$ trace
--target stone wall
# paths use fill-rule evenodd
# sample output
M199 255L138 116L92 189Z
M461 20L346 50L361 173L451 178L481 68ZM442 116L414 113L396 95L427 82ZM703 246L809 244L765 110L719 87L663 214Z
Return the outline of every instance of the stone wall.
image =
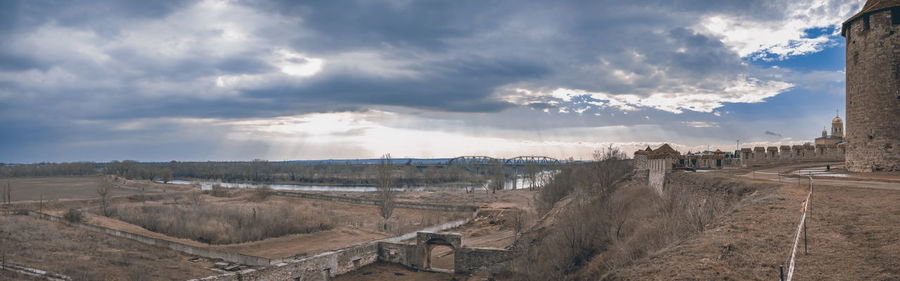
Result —
M820 146L802 145L804 146L794 145L796 146L767 147L769 148L759 147L752 148L753 152L749 152L749 149L742 149L739 154L742 158L738 161L727 161L723 162L723 166L734 165L739 165L748 166L779 163L784 163L822 161L833 161L837 162L845 160L845 153L846 149L842 146Z
M463 247L460 234L453 233L419 232L416 239L416 244L410 244L386 242L379 243L378 261L400 264L410 268L427 270L426 260L431 246L436 244L429 244L429 242L437 240L441 241L438 245L448 245L454 250L454 272L464 274L480 271L501 271L513 257L513 252L509 250L496 248L485 248Z
M848 145L846 161L849 170L856 172L868 172L880 170L900 170L900 24L892 24L891 20L892 14L890 10L881 10L858 18L845 26L846 48L846 105L847 109L846 138Z
M292 280L315 281L326 281L337 275L343 274L373 263L377 261L379 256L379 242L372 242L361 245L333 251L326 252L300 259L292 260L286 260L277 264L260 269L249 269L234 273L230 273L194 280L215 281L269 280Z
M648 163L648 159L647 155L636 154L635 156L634 154L633 165L634 169L638 171L642 171L650 169L649 168Z
M250 269L238 272L212 276L194 280L215 281L261 280L296 280L313 281L326 280L331 277L349 272L378 261L401 264L413 268L422 268L422 254L426 251L417 245L400 243L400 241L407 240L415 237L418 241L421 233L433 233L427 231L409 233L402 235L370 242L337 250L325 252L304 258L272 261L273 265L257 269ZM460 226L472 219L465 219L427 228L432 231L440 231ZM460 240L458 245L462 245Z
M660 194L662 194L664 189L665 175L671 168L670 160L666 159L649 159L648 162L649 173L648 180L649 186Z
M400 264L411 268L427 270L424 265L426 250L428 242L437 239L448 242L453 245L455 272L465 274L481 271L499 271L506 267L506 262L513 258L513 253L509 250L494 248L478 248L462 247L460 234L447 233L419 232L415 244L378 241L334 251L322 253L314 256L293 260L286 260L280 263L260 269L251 269L193 280L214 281L271 280L287 280L326 281L335 276L349 272L379 261Z
M415 251L419 249L417 245L400 243L386 242L379 242L378 260L383 262L400 264L409 267L417 264L421 264Z
M504 249L490 248L464 248L456 249L454 259L455 273L466 274L482 271L493 271L502 270L513 257L513 252Z

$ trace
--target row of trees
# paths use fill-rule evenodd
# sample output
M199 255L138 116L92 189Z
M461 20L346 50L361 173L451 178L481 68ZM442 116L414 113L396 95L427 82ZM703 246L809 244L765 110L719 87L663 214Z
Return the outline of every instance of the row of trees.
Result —
M93 175L98 173L98 164L89 162L74 162L70 163L41 163L21 165L6 165L0 164L0 171L4 176L19 177L59 176L70 176Z
M255 160L250 162L172 162L168 164L176 178L193 178L215 180L221 180L227 182L251 182L274 183L283 182L298 183L351 185L378 185L378 165L360 164L300 164L274 163L263 160ZM443 167L429 166L423 167L410 164L397 165L391 163L395 176L395 180L398 185L425 185L456 182L465 182L471 180L473 175L464 169L457 167Z
M171 167L151 164L146 164L130 160L120 161L114 161L105 165L104 173L128 179L136 179L159 180L165 182L171 181L175 177Z
M263 160L256 160L248 162L189 162L143 163L131 160L103 163L78 162L74 163L48 163L0 166L1 175L16 177L35 176L71 176L104 174L129 179L157 180L167 182L176 178L200 179L213 181L234 182L320 184L345 185L378 185L380 181L381 166L369 164L302 164L270 162ZM479 186L488 183L491 190L502 189L507 179L517 176L524 176L526 184L531 187L538 185L541 180L540 175L546 169L534 163L527 163L513 174L501 161L480 166L476 169L455 165L442 166L428 165L398 164L391 160L391 173L395 186L425 186L439 184L459 184Z

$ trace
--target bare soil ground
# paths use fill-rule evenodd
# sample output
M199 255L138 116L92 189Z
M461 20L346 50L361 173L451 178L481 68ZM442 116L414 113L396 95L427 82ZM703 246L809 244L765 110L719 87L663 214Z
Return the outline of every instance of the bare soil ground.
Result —
M468 280L465 276L455 274L420 271L415 271L399 265L382 263L377 263L371 265L360 268L360 269L337 277L331 280L338 281L384 281L388 280L399 281L420 281L424 280L435 281Z
M10 262L70 276L75 280L183 280L211 275L216 273L204 268L211 266L211 262L205 260L194 263L187 261L193 257L181 253L110 236L81 230L59 224L24 216L0 216L0 253ZM24 277L13 277L5 271L0 271L0 280L29 280Z
M607 278L615 280L771 280L779 278L779 266L787 262L801 213L802 202L808 191L808 182L794 179L780 179L786 183L772 194L762 194L724 218L712 228L695 237L667 248L629 267L613 273ZM900 280L900 238L895 234L900 233L900 195L900 186L884 186L891 184L883 182L862 182L846 180L814 180L815 187L810 220L808 224L809 254L804 256L801 239L794 280ZM764 174L778 169L769 169L756 174L754 179L743 177L747 181L777 181L777 175Z
M396 195L397 201L408 202L437 204L452 205L466 205L497 209L508 208L515 208L532 211L533 209L532 203L536 191L524 189L519 190L500 190L495 193L492 193L481 190L470 192L453 190L443 191L424 191L402 192ZM328 191L324 192L315 192L329 195L368 199L378 199L378 194L374 192L341 192Z

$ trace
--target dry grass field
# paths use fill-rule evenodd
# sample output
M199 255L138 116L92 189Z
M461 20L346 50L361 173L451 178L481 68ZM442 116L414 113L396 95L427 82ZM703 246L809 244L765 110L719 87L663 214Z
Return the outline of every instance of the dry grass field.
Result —
M6 179L0 182L0 188L5 188L8 180L11 187L11 197L13 202L20 201L54 200L65 199L86 199L99 197L96 191L97 187L103 179L99 176L79 176L75 177L36 177L14 178ZM139 192L135 190L117 188L112 190L111 195L114 196L139 194Z
M710 229L699 235L678 243L609 276L609 280L776 280L779 273L778 266L787 262L803 203L808 190L806 182L800 185L793 182L784 184L775 192L755 198L724 218ZM808 230L809 254L804 254L802 240L796 262L795 280L900 280L900 237L900 228L900 184L894 190L886 188L882 178L890 175L877 175L879 182L841 181L834 180L818 181L813 194ZM744 180L763 184L773 179L759 178Z
M210 261L188 262L191 256L174 251L146 245L126 239L122 239L98 233L90 232L25 216L0 216L0 255L10 262L69 276L76 280L184 280L211 275L216 273L204 268L211 265ZM9 273L4 271L0 273L0 280L4 280L4 274ZM27 280L23 276L16 279Z
M190 245L269 258L283 258L311 254L361 243L421 229L430 226L471 216L471 213L447 212L397 208L389 221L390 228L387 232L381 229L382 221L376 206L288 197L270 196L261 201L251 190L236 192L228 197L217 197L206 194L195 197L190 193L168 194L164 197L148 197L147 201L121 200L114 202L110 208L112 217L101 216L99 206L82 204L80 208L87 210L87 223ZM67 208L44 209L52 215L62 216ZM199 236L209 240L217 239L211 246ZM246 240L240 237L254 237Z
M389 221L390 228L385 231L376 206L277 196L262 196L254 190L230 190L223 196L185 191L187 187L164 185L139 181L115 182L108 217L104 216L96 190L102 179L98 177L48 177L44 178L12 178L14 204L9 209L22 208L38 210L35 199L45 199L40 211L61 217L71 208L82 209L86 223L200 247L270 258L281 258L308 255L413 231L430 226L471 216L468 212L447 212L397 208ZM14 263L71 276L76 280L181 280L217 274L209 269L211 261L189 262L190 256L177 252L24 216L2 216L0 220L0 250ZM14 276L5 272L1 279L28 280L22 276ZM144 196L138 196L141 188L166 192L146 192Z

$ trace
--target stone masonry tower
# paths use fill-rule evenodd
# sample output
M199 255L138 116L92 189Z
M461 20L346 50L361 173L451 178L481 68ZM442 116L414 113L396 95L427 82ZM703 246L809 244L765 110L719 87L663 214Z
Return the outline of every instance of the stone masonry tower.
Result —
M831 135L835 137L844 137L844 132L843 134L844 127L843 122L839 116L836 116L832 121Z
M842 34L846 39L846 126L845 139L847 143L846 162L848 169L855 172L890 171L900 170L900 0L868 0L861 11L843 23Z

